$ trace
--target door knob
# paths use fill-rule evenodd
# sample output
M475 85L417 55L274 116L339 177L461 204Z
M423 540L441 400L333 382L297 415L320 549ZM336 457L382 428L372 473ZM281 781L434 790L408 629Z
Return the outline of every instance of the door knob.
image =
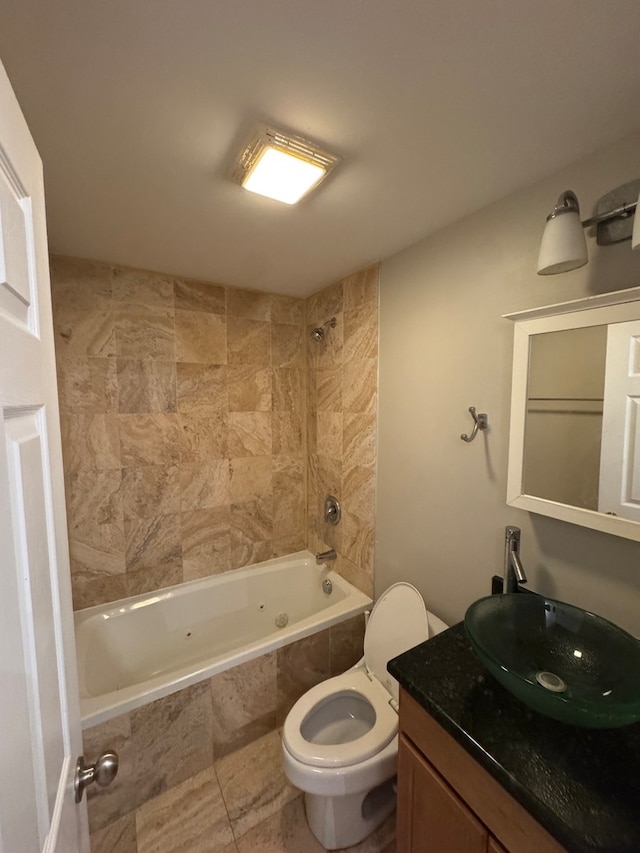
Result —
M117 774L119 761L117 753L112 750L102 753L94 764L86 764L84 760L84 756L80 756L76 765L74 784L75 794L75 803L81 802L86 787L95 782L102 787L108 786L115 778Z

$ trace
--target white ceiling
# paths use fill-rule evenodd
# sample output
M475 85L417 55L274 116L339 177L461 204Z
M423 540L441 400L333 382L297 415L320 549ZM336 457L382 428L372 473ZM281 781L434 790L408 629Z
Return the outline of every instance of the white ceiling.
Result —
M376 259L383 258L475 210L640 127L640 2L634 0L263 0L0 0L0 52L44 160L51 248L55 251L252 288L304 295ZM345 159L326 184L296 208L249 194L227 178L233 156L259 119L309 137Z

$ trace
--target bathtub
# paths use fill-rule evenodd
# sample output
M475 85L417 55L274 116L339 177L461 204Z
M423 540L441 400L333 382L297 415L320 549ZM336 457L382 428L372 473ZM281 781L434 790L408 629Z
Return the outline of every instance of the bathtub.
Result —
M75 623L82 721L84 729L177 691L225 670L322 630L358 614L371 606L372 600L324 565L318 566L308 550L244 568L75 612ZM325 591L322 583L327 580L331 582L331 592Z

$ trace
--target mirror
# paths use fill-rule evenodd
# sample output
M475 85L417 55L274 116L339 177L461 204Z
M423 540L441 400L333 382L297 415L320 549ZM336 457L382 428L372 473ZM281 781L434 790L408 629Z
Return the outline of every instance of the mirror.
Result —
M620 536L640 541L640 287L505 316L515 322L512 397L507 504Z

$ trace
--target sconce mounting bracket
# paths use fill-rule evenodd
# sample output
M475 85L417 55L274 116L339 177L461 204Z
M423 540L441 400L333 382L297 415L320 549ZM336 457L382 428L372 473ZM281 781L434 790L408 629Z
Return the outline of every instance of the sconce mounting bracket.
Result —
M630 214L626 216L620 216L596 223L596 240L598 245L605 246L631 239L633 230L634 216ZM640 193L640 178L619 186L599 199L596 205L594 219L612 210L620 208L637 200Z

